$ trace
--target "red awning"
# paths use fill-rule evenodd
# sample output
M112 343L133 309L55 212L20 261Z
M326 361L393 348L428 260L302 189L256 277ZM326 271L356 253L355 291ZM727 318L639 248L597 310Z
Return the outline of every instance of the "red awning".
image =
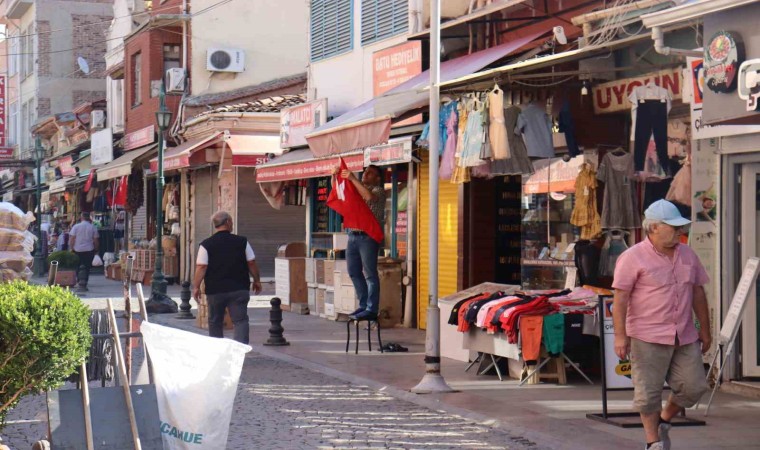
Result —
M335 156L323 158L314 158L311 151L304 149L292 151L277 158L268 163L258 166L256 170L256 181L260 183L312 178L327 176L331 175L334 168L339 166L339 156ZM364 166L364 155L363 150L342 155L349 169L353 171L361 171Z
M428 102L429 94L426 88L429 84L430 75L429 71L425 71L382 95L375 98L353 109L306 135L306 139L312 152L317 156L324 156L346 152L387 142L390 136L391 120L409 111L425 106ZM541 32L465 56L441 63L440 72L441 83L452 80L478 71L516 51L546 33Z
M283 150L280 146L280 135L237 135L233 134L228 137L226 141L232 155L232 166L238 166L253 167L265 163L270 159L270 155L281 155Z
M170 148L164 153L164 171L186 168L191 166L191 158L196 151L204 149L216 143L221 141L223 134L220 130L208 136L187 141L178 146ZM158 172L158 162L156 157L150 160L150 168L152 172Z

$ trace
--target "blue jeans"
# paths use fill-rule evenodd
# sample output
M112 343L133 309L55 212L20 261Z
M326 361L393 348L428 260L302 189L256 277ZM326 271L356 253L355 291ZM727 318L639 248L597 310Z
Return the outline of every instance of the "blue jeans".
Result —
M379 246L377 242L365 234L353 232L349 232L348 242L346 252L346 257L349 275L351 278L357 295L359 299L359 307L374 313L377 313L379 309L379 296L380 286L377 265Z

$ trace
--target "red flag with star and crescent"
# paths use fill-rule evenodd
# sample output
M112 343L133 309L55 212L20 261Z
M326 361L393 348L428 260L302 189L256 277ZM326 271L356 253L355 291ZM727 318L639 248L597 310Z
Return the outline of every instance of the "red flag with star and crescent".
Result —
M335 184L328 197L327 206L334 210L343 217L344 228L364 231L370 238L381 244L384 238L384 234L380 224L373 213L352 182L338 175ZM348 169L345 162L341 157L340 162L341 172Z

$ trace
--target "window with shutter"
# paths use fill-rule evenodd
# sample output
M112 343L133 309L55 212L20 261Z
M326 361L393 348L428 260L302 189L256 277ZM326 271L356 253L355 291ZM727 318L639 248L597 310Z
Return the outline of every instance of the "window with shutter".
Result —
M361 41L362 45L367 45L408 31L408 0L362 0L361 23Z
M311 48L310 55L311 61L316 61L331 57L351 50L353 46L353 39L352 0L311 0L310 41Z

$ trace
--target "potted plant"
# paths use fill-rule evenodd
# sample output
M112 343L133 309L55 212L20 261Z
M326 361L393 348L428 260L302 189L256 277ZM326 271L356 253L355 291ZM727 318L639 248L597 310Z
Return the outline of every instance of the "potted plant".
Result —
M56 251L49 255L47 262L49 267L52 261L58 261L58 267L54 282L54 284L62 286L74 286L76 283L77 273L79 266L79 259L78 255L71 251Z
M90 351L91 337L89 320L90 311L75 294L66 289L55 286L40 286L17 280L0 284L0 363L0 430L7 414L24 396L56 388L72 374L86 358Z

